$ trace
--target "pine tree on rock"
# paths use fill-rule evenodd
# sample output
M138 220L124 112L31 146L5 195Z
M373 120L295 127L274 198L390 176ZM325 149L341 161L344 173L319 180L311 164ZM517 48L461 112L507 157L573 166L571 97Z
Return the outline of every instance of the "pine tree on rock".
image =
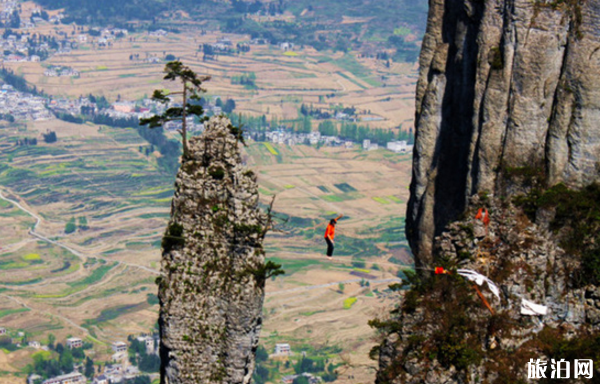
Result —
M179 61L167 62L164 69L165 75L164 80L179 81L182 87L182 91L178 92L172 92L168 94L161 90L155 90L152 97L153 100L164 104L170 104L172 96L181 95L182 99L181 107L177 106L169 107L160 115L140 119L140 125L147 125L151 128L161 127L166 123L172 121L181 121L182 127L178 132L182 135L183 156L184 160L188 156L187 133L187 118L191 116L196 116L201 117L204 113L202 106L192 102L200 100L199 93L206 91L201 87L202 82L210 80L210 76L200 76Z

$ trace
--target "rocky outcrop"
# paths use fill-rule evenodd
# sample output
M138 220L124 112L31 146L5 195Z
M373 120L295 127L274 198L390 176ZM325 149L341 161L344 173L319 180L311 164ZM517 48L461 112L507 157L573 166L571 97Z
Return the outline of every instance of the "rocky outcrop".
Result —
M401 305L386 318L371 323L386 335L379 348L378 384L420 383L435 384L528 382L527 364L531 358L548 361L548 379L551 373L551 359L597 359L600 348L600 185L600 104L600 1L596 0L431 0L427 30L422 47L416 99L416 135L410 198L407 210L407 234L418 268L409 291L401 291ZM473 284L456 273L458 268L476 270L500 286L500 300L483 287L478 294ZM520 312L523 299L548 307L548 315L530 316ZM475 217L478 208L487 208L491 214L489 233ZM432 266L443 266L450 274L433 275Z
M581 187L600 179L600 2L596 0L533 0L431 0L427 30L422 47L416 103L416 136L411 193L407 214L407 234L418 264L425 265L431 263L434 237L441 234L445 226L464 212L470 196L482 192L497 195L507 194L506 187L518 189L519 185L504 185L506 171L525 167L541 170L549 186L562 182L572 187Z
M205 132L199 137L190 139L188 158L183 159L175 184L176 190L172 205L172 216L163 240L162 276L159 281L161 354L161 384L249 383L254 369L254 359L262 323L261 314L264 297L265 263L262 242L268 226L268 216L258 209L258 190L255 173L243 167L239 149L241 134L225 117L214 117L207 123Z
M379 348L378 384L411 384L508 383L526 382L527 376L527 363L533 358L547 361L565 359L573 363L574 359L595 358L600 348L600 298L597 285L578 286L573 283L573 274L580 266L580 259L568 254L556 244L556 234L530 221L520 208L514 206L506 200L482 199L477 195L470 199L463 220L452 222L434 242L433 254L439 265L443 265L451 272L459 268L474 270L490 278L500 289L500 300L484 285L479 288L493 310L493 315L477 294L473 284L453 273L445 275L422 275L414 280L411 291L401 293L401 306L388 319L375 323L388 334ZM520 309L522 299L547 306L547 316L524 316ZM487 232L482 222L474 219L479 206L486 206L492 213L492 219ZM548 362L547 378L552 373ZM572 382L584 383L586 379Z

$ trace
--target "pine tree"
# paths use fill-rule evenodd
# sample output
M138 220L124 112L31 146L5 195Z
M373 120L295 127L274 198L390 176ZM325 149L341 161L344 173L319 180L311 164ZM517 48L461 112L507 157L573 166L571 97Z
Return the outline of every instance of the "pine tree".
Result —
M153 94L152 99L167 105L171 101L169 96L178 95L182 95L182 107L170 107L161 115L156 115L150 118L140 119L140 125L147 125L151 128L160 127L166 123L172 121L182 121L182 129L178 131L182 135L183 157L187 157L188 152L187 143L187 122L186 120L188 116L202 116L204 111L201 105L191 103L191 101L200 101L199 93L206 91L201 88L201 82L210 80L210 76L200 76L179 61L173 61L166 64L164 71L166 74L164 80L179 81L182 87L182 92L173 92L168 95L162 90L155 90Z

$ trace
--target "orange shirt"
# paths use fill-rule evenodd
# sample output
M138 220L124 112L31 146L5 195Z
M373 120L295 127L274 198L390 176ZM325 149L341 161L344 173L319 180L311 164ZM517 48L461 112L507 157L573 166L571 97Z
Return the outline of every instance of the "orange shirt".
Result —
M329 238L333 240L335 235L335 226L331 224L329 224L326 229L325 236L323 237L328 238Z

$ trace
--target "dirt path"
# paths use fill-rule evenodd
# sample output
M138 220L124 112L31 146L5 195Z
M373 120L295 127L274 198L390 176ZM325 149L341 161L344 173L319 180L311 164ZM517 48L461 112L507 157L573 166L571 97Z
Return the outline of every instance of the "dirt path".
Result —
M33 228L28 232L31 236L62 248L70 252L85 262L88 258L88 256L64 244L54 240L52 240L36 232L37 228L43 220L34 213L22 206L19 202L6 198L0 190L0 198L14 205L31 216L36 219L36 223ZM162 274L157 270L140 265L122 261L116 261L119 265L122 264L147 271L148 272L157 275ZM114 260L97 256L93 257L109 262L113 262Z

